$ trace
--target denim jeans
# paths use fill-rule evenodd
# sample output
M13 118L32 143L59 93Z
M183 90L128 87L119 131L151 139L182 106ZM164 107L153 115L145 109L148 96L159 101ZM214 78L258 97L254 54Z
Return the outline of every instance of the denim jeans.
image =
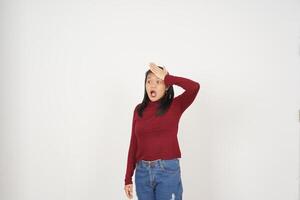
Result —
M135 177L136 193L139 200L182 200L183 187L181 177L181 171L179 157L174 159L166 160L160 159L149 162L150 161L141 160L137 162L136 166Z

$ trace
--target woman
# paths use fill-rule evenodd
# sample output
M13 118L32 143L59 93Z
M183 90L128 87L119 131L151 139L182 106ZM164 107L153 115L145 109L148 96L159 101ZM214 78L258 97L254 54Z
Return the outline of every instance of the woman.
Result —
M133 190L132 177L135 169L135 177L136 193L139 200L181 200L183 191L181 176L180 160L181 154L177 137L178 125L181 115L191 104L194 100L200 88L199 83L189 79L172 75L168 73L165 67L158 66L154 63L149 64L150 69L145 73L145 91L143 101L135 107L133 114L131 137L129 146L125 179L125 192L128 198L133 199ZM186 91L174 98L173 84L181 87Z

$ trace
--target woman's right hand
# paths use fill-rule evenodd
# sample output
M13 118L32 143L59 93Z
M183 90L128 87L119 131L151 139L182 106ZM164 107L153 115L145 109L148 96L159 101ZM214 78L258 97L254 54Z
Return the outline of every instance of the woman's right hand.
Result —
M129 185L125 185L124 190L125 188L125 192L127 196L127 198L132 199L133 197L133 184L127 184Z

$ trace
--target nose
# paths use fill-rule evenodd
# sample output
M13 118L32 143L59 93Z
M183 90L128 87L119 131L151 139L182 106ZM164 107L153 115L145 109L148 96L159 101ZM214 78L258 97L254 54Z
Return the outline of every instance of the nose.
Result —
M156 89L156 86L150 86L150 91L152 89Z
M156 83L150 83L150 88L152 88L156 87Z

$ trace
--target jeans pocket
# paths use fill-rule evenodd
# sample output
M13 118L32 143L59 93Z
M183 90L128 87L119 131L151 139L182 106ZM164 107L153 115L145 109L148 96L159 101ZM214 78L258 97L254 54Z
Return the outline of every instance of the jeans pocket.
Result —
M137 162L136 165L136 170L139 170L143 168L143 166L141 162Z
M136 165L136 171L147 171L147 169L142 162L138 162Z
M163 170L164 171L168 173L176 173L180 171L180 164L178 159L172 159L170 160L162 160Z

